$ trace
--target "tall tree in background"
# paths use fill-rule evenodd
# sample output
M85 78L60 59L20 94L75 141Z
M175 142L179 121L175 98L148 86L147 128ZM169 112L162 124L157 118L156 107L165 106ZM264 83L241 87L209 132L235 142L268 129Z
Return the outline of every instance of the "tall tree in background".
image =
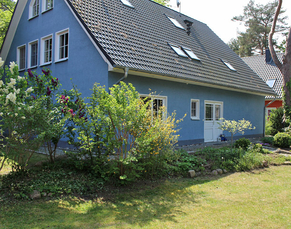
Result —
M246 28L246 32L240 32L238 38L232 40L229 44L230 48L237 47L233 50L241 56L248 56L253 55L255 51L258 51L262 56L266 48L268 48L268 35L270 32L274 18L278 1L268 3L265 5L257 4L252 0L250 1L247 6L244 7L244 11L243 15L233 17L233 21L243 22ZM285 21L287 17L281 15L286 12L282 8L279 12L277 22L275 29L276 32L284 32L287 28L287 24ZM275 40L274 42L275 46L276 44ZM232 46L235 44L236 42L236 46Z
M5 36L8 29L9 24L14 11L15 5L16 3L12 0L0 0L0 47L1 47Z
M153 0L156 2L162 5L167 6L171 6L168 4L170 0Z
M282 64L279 60L276 53L275 48L274 50L273 36L276 31L276 24L278 21L278 17L279 17L282 4L282 0L279 0L279 3L276 11L271 29L269 36L269 48L273 59L275 63L281 72L283 77L283 86L284 98L283 96L284 104L285 118L290 119L291 119L291 103L290 99L291 83L290 81L291 77L291 26L289 29L288 36L287 36L285 52L283 56Z

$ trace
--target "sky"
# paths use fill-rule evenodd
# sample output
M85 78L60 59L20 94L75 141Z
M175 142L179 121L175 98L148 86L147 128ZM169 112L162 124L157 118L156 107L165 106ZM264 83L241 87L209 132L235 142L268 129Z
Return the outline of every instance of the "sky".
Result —
M181 0L181 13L182 13L191 17L206 24L227 44L232 38L236 38L238 34L238 31L244 31L244 26L239 24L241 22L234 22L230 20L235 16L238 16L243 14L244 5L245 7L249 2L249 0ZM285 15L289 17L286 21L290 27L291 23L291 0L283 0L282 8L286 10ZM273 2L273 0L255 0L255 3L265 5L270 2ZM176 5L176 0L170 0L171 8L178 11L179 10Z

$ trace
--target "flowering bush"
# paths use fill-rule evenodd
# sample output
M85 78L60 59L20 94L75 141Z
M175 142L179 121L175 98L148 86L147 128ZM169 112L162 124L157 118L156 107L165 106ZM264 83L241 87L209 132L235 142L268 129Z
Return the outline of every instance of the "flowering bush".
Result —
M65 111L70 112L75 125L71 132L71 142L80 148L79 158L90 157L91 168L100 175L107 178L112 176L118 178L123 182L130 181L142 176L148 176L162 172L163 164L166 160L167 154L173 153L173 145L176 144L178 138L176 126L179 121L175 121L175 115L164 118L166 111L162 109L157 116L152 116L152 111L148 109L150 101L142 100L138 93L132 85L121 82L119 85L115 85L107 92L104 87L94 84L92 96L88 99L90 103L85 103L77 89L74 89L76 109L73 109L68 106ZM69 98L63 96L61 99L65 103L69 103Z
M29 69L28 75L22 77L18 75L18 66L13 62L10 63L9 68L7 66L4 71L2 59L0 57L0 74L1 78L0 83L0 105L1 109L0 116L1 120L0 127L1 144L0 159L0 171L3 166L4 162L9 158L16 162L12 165L20 169L25 167L33 154L48 138L48 132L51 131L52 124L57 115L58 111L51 106L52 102L52 98L51 96L52 90L56 89L58 85L54 83L58 80L47 74L48 70L40 76L34 75Z

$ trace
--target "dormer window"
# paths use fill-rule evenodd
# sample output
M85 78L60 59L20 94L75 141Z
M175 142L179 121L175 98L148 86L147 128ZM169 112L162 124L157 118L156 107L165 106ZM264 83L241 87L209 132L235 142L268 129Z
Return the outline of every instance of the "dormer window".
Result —
M42 11L44 12L49 10L53 8L53 0L42 0Z
M183 29L185 28L175 19L168 16L167 16L170 21L177 27Z
M183 50L191 59L200 60L194 53L191 49L183 47L182 48Z
M268 79L266 82L269 87L272 88L273 88L274 84L276 80L277 79Z
M134 8L134 6L128 1L130 0L121 0L122 3L127 6Z
M223 60L222 60L221 60L230 70L235 71L237 70L228 62Z
M170 47L180 56L184 57L188 57L186 54L179 46L173 45L170 44Z

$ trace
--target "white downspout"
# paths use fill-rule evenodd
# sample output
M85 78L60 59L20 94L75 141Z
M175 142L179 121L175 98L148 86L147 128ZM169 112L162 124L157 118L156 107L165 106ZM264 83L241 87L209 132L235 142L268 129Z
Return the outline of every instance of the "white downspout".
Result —
M118 84L123 80L127 78L129 69L127 66L124 70L124 76L115 83L116 84Z

